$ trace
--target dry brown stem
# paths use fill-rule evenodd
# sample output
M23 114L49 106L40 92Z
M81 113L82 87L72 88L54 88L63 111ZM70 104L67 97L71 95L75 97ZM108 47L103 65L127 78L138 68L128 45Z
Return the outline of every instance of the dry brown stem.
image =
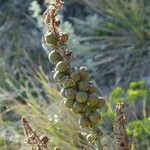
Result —
M124 110L125 104L123 103L118 103L116 107L116 108L115 112L116 110L115 118L114 129L115 137L116 149L119 150L123 149L124 150L130 150L129 142L128 137L126 131L126 126L127 122L126 118L124 114Z

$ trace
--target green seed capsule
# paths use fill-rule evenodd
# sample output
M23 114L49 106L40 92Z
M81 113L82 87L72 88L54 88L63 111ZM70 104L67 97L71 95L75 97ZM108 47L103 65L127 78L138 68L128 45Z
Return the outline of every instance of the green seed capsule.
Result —
M66 88L68 88L72 87L72 80L71 79L67 79L64 84L65 89Z
M71 79L67 79L64 84L64 87L67 88L75 88L76 87L76 83Z
M47 44L51 44L55 46L57 45L57 37L52 33L46 33L45 36L45 40Z
M71 108L69 109L73 108L74 104L76 100L72 99L66 99L64 100L64 104L67 108Z
M76 97L76 91L74 89L70 88L68 89L66 89L65 96L69 99L75 99Z
M53 51L55 50L51 51L49 55L49 60L52 62L50 63L56 64L63 59L62 58L62 57L58 51Z
M80 74L80 78L84 80L88 79L89 73L87 69L87 67L80 67L79 74Z
M89 93L95 93L97 90L95 85L93 84L95 83L90 83L89 88Z
M77 101L75 102L73 107L76 112L77 113L81 113L85 111L85 104L83 103L81 103Z
M103 97L99 97L97 107L99 108L103 108L106 104L106 102L104 98Z
M97 123L101 120L101 116L99 112L95 111L97 112L95 112L90 115L90 119L93 123Z
M57 71L64 72L68 71L69 67L66 61L59 61L61 62L57 63L56 68Z
M64 74L58 71L56 71L53 77L55 81L57 81L58 82L63 80L65 76Z
M98 96L97 95L93 93L94 94L90 94L88 100L88 102L89 106L93 106L92 107L98 104Z
M82 103L86 102L88 99L88 94L85 92L78 92L76 96L76 100Z
M78 120L78 125L79 123L80 127L84 128L89 127L91 122L87 116L80 116L82 117Z
M88 81L84 81L84 80L80 82L79 85L79 89L82 91L88 91L89 89L89 82Z

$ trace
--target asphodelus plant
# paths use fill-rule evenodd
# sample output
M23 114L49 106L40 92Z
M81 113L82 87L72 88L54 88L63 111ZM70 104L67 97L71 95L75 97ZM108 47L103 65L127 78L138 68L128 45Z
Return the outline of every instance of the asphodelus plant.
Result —
M89 73L87 67L83 66L79 68L76 67L71 64L72 56L72 51L66 45L69 38L68 34L61 32L59 26L60 28L60 21L57 15L59 9L63 6L63 2L60 0L55 0L44 13L43 16L48 29L43 38L44 42L46 45L51 47L51 50L49 55L49 59L51 63L55 65L53 79L57 82L58 82L62 85L62 89L61 91L62 95L64 98L64 105L76 114L80 114L80 119L79 117L78 123L81 128L95 128L95 125L98 124L101 119L100 109L104 107L105 105L105 99L97 94L98 92L96 85L91 81ZM88 135L87 136L87 140L91 141L92 138L93 140L93 136L90 134Z

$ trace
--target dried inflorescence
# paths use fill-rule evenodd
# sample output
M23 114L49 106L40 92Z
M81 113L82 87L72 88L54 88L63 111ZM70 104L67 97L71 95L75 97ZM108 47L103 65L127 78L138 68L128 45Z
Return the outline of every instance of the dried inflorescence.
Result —
M129 150L129 142L126 131L126 126L127 122L126 118L124 114L124 110L125 104L123 103L118 103L116 107L115 121L114 126L115 139L115 143L120 145L124 150Z
M47 145L48 141L48 137L44 135L38 135L36 132L29 123L24 116L21 121L22 121L23 129L24 129L24 133L26 137L26 141L25 139L26 143L27 143L33 146L31 147L36 150L48 150L48 146Z
M26 139L25 141L26 143L31 145L32 147L32 149L37 150L53 150L49 147L48 146L48 140L49 140L47 136L43 135L40 135L36 133L36 132L29 123L24 116L23 118L22 116L22 120L21 120L24 131L25 137L26 135ZM56 150L62 150L57 146L53 149Z
M58 10L62 7L63 3L61 0L55 0L45 12L43 16L44 20L48 27L48 31L47 32L44 36L44 40L46 44L52 48L51 53L50 51L49 57L50 61L55 65L54 73L55 72L53 77L56 82L63 83L63 87L61 91L62 94L64 98L64 105L70 109L75 113L77 114L81 114L81 116L78 122L81 128L90 127L91 127L96 124L101 120L101 116L99 112L99 109L103 108L105 105L105 99L97 95L97 89L95 84L91 81L90 82L89 72L87 68L86 67L82 67L78 68L71 65L71 61L72 51L68 48L67 48L66 44L69 38L69 36L65 33L60 32L59 25L60 27L60 21L57 16Z

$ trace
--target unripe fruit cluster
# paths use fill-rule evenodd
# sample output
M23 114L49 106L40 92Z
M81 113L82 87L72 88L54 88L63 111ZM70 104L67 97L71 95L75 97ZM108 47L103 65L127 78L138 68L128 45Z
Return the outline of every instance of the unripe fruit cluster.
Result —
M105 102L104 98L100 97L96 94L97 90L95 84L90 81L89 78L89 73L86 67L75 68L71 68L68 62L63 59L63 58L58 51L51 51L50 55L49 53L49 58L52 63L57 65L56 66L55 70L54 79L56 81L60 81L64 80L63 88L62 88L61 92L64 98L64 105L75 113L77 114L81 114L81 116L79 120L78 119L78 124L83 128L87 127L91 127L92 125L96 124L100 121L101 117L99 111L97 110L105 106Z
M105 102L104 98L98 96L97 94L97 90L95 84L90 81L89 72L86 67L74 68L72 68L70 64L71 56L72 52L68 49L65 46L65 44L68 40L68 35L64 33L60 33L58 29L58 27L60 23L58 25L58 19L56 19L56 15L57 9L52 9L45 12L45 22L52 23L49 27L49 31L45 36L45 40L47 44L51 45L52 49L54 49L50 52L49 57L49 61L50 59L51 63L55 65L55 72L53 77L55 81L60 82L60 81L64 81L63 87L61 91L62 94L64 98L64 102L65 106L72 110L73 112L77 114L81 114L81 116L79 120L78 119L78 123L82 128L89 127L90 127L97 123L101 120L101 116L99 112L100 108L104 107L105 103ZM49 18L49 13L52 19L53 20L48 20ZM59 6L55 8L59 8Z

